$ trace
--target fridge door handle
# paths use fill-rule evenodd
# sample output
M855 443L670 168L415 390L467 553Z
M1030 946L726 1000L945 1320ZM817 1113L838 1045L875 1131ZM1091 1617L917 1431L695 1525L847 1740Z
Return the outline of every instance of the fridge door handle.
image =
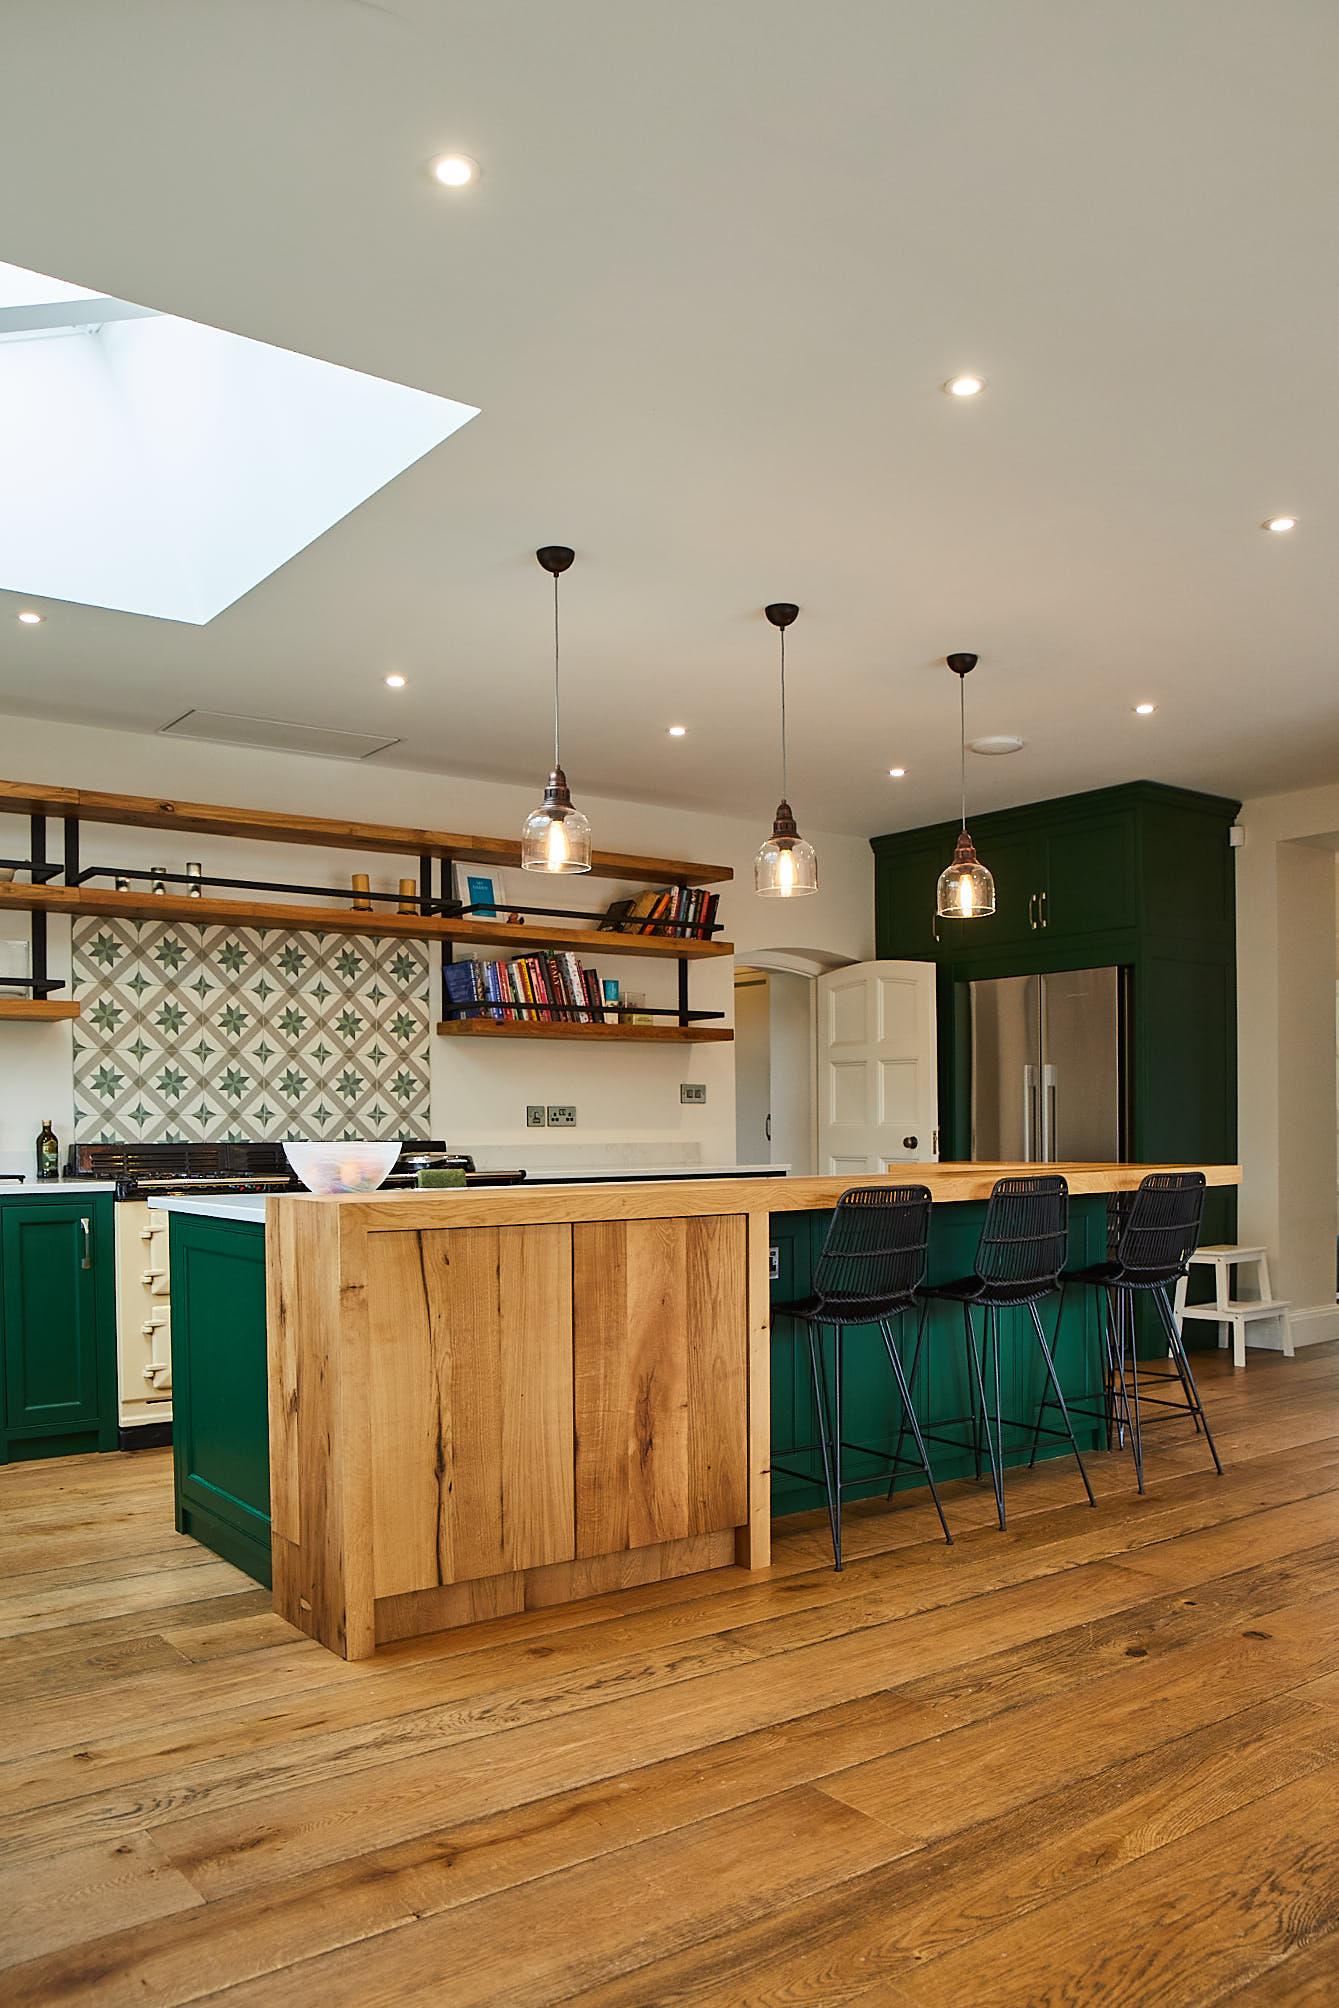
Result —
M1041 1133L1041 1158L1043 1162L1052 1163L1056 1161L1057 1084L1055 1066L1045 1065L1042 1072Z
M1030 1163L1037 1161L1036 1139L1037 1135L1037 1093L1036 1068L1031 1065L1023 1065L1023 1162Z

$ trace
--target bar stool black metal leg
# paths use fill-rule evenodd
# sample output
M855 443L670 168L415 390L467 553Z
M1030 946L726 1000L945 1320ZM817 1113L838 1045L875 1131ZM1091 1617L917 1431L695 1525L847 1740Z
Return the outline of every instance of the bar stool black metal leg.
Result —
M983 1323L981 1359L978 1359L971 1331L970 1307L964 1303L964 1314L968 1335L968 1354L975 1383L974 1401L976 1405L976 1413L984 1430L991 1468L992 1483L996 1502L998 1522L1002 1530L1005 1525L1005 1514L1002 1470L995 1437L991 1432L984 1380L985 1355L987 1351L990 1313L989 1308L983 1308ZM978 1478L980 1474L979 1452L978 1448Z
M1156 1303L1168 1337L1173 1360L1185 1391L1187 1400L1198 1427L1202 1424L1204 1435L1217 1472L1221 1476L1223 1469L1196 1386L1182 1339L1177 1330L1165 1288L1158 1288L1150 1292Z
M840 1495L834 1488L830 1424L826 1384L821 1351L821 1335L813 1323L806 1320L815 1406L836 1569L841 1570Z
M1029 1469L1035 1468L1043 1417L1047 1408L1052 1405L1048 1394L1044 1394L1036 1409L1028 1463ZM1060 1299L1056 1321L1056 1332L1058 1333L1063 1314L1065 1287L1062 1282L1060 1289Z
M1138 1492L1145 1492L1136 1338L1133 1297L1127 1292L1117 1292L1123 1315L1121 1351L1121 1382L1126 1424L1129 1428L1132 1453L1135 1466Z
M947 1543L952 1545L952 1538L936 1486L926 1448L912 1401L909 1383L896 1348L889 1322L883 1319L880 1327L894 1376L897 1382L903 1405L904 1416L912 1431L927 1482Z
M841 1543L843 1420L842 1389L843 1377L843 1328L838 1325L833 1327L834 1353L834 1414L833 1455L836 1526L836 1568L842 1568Z
M1047 1343L1035 1302L1030 1302L1028 1306L1035 1332L1045 1363L1048 1376L1067 1431L1090 1505L1096 1506L1096 1502L1072 1425L1050 1349Z
M980 1387L980 1370L977 1363L969 1303L964 1302L963 1309L965 1350L968 1366L968 1393L972 1406L974 1473L976 1480L980 1480L982 1473L981 1440L981 1418L984 1405L984 1395L983 1390L979 1404L973 1392L973 1376Z
M897 1469L901 1461L907 1425L907 1416L911 1411L914 1398L914 1390L929 1307L929 1301L923 1298L920 1303L916 1339L910 1368L906 1374L907 1391L903 1398L903 1413L896 1442L893 1461L894 1469L886 1496L889 1501L893 1499Z

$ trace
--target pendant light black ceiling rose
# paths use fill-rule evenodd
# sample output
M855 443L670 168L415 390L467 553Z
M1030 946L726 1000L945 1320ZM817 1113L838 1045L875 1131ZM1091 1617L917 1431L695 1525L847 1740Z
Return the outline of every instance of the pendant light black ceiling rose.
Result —
M937 889L937 916L943 918L970 919L988 916L995 911L995 888L992 875L979 861L966 824L966 774L965 679L978 663L978 656L971 652L954 652L945 658L947 666L959 678L960 718L961 827L952 861L939 878Z
M777 602L764 607L765 618L780 632L780 656L781 799L775 815L771 833L760 848L755 859L755 890L762 896L792 897L817 892L817 863L813 848L800 834L788 800L785 673L785 630L797 619L800 609L795 603Z
M552 576L554 596L554 757L541 804L527 819L522 832L521 859L522 869L567 874L587 872L591 869L591 833L588 819L573 805L560 754L559 647L558 580L574 563L575 552L568 546L550 545L539 548L535 555L542 568Z

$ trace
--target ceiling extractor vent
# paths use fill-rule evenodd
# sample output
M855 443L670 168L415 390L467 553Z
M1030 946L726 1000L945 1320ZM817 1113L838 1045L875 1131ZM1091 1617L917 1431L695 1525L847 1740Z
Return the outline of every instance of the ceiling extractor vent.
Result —
M399 738L349 732L283 720L192 709L159 729L162 734L176 737L353 761L362 760L402 743Z

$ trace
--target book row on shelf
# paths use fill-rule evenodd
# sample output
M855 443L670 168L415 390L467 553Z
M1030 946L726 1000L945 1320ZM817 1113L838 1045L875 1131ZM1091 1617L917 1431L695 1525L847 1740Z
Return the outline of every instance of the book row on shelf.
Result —
M603 930L638 933L679 933L691 938L709 939L716 923L719 896L701 887L673 886L645 892L635 900L621 899L611 904L601 924Z
M603 982L595 970L586 968L573 953L564 951L532 954L507 961L454 960L444 966L444 980L451 1016L509 1021L551 1022L565 1020L582 1023L649 1022L620 1005L617 981Z

